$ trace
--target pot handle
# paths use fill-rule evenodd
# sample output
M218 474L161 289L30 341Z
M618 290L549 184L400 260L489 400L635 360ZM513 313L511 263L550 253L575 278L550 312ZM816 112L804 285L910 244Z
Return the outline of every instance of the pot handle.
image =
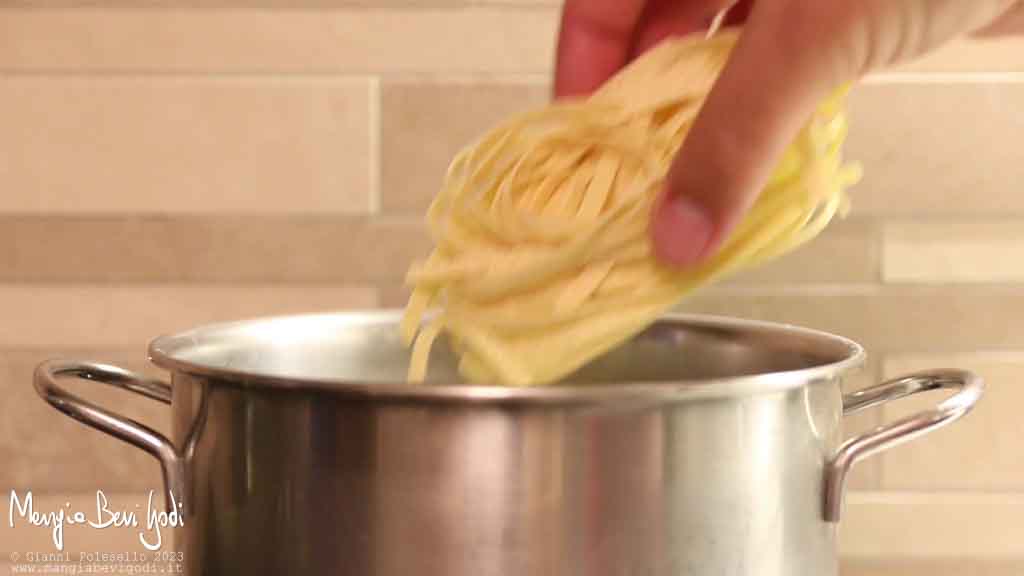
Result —
M154 456L161 464L168 513L177 510L178 514L183 514L184 481L184 459L165 436L147 426L129 418L118 415L69 393L58 384L58 380L75 378L97 382L133 392L169 405L171 401L171 386L158 380L153 380L115 366L98 363L52 360L39 364L34 373L34 385L37 393L53 407L76 420L139 448Z
M953 369L941 369L919 372L897 378L869 388L845 395L843 399L843 416L918 393L941 389L954 389L956 393L933 408L909 416L850 439L841 445L832 461L826 465L824 495L824 515L827 522L838 522L841 515L847 477L853 466L863 459L914 439L956 421L971 411L982 395L984 386L980 377L971 372Z

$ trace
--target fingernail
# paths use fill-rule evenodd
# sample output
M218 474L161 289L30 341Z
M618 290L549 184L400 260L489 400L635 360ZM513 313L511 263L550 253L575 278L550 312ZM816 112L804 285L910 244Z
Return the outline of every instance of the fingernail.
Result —
M664 263L675 266L688 266L699 262L706 253L714 231L714 226L709 214L702 206L685 197L674 197L662 203L654 217L652 234L655 254Z

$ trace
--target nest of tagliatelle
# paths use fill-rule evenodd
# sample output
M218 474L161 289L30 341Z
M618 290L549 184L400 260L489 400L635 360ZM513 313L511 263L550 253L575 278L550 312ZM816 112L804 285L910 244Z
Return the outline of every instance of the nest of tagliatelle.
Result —
M694 289L782 255L815 237L848 204L845 190L859 179L859 168L842 164L841 149L848 128L843 110L845 86L822 103L791 144L753 206L711 259L695 268L682 271L666 268L653 258L648 231L651 209L672 161L739 36L737 29L725 29L710 38L698 36L667 40L629 65L588 98L555 103L514 117L490 131L455 157L427 216L435 248L426 261L414 264L406 279L413 289L402 326L403 336L413 349L409 380L423 380L431 345L438 335L445 332L460 360L459 371L471 382L523 386L553 383L645 329ZM435 310L428 323L422 321L427 310Z

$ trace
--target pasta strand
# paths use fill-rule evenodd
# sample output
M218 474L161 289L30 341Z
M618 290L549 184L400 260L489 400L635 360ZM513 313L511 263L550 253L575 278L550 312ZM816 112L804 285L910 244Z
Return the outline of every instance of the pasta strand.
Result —
M671 270L654 260L647 228L651 210L671 163L736 42L740 31L735 28L665 41L627 66L589 97L559 102L507 119L454 157L443 185L426 214L435 249L427 261L413 265L406 280L414 289L401 326L403 339L414 348L408 378L416 383L426 377L430 347L441 332L450 336L463 378L472 382L520 386L554 383L639 333L691 293L735 273L768 262L813 240L833 219L850 209L846 190L860 180L860 167L842 162L842 147L849 129L843 107L849 86L844 86L824 100L783 155L757 199L714 256L691 270ZM420 330L425 314L436 307L436 315Z

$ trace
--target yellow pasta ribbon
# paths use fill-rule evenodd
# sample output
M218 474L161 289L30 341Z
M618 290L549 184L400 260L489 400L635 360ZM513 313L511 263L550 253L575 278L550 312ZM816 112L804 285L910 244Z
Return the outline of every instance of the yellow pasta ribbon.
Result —
M555 382L640 332L694 290L787 253L817 236L835 216L848 210L846 190L860 179L859 167L843 164L840 151L848 130L843 106L848 85L822 103L781 159L758 199L714 256L696 268L680 271L661 266L652 256L648 232L649 215L672 160L738 38L738 29L723 29L710 38L697 36L667 40L629 65L588 98L553 103L519 115L498 126L456 155L426 217L436 248L427 260L413 265L406 280L414 289L402 325L403 338L414 349L408 380L423 381L432 342L443 332L450 337L464 378L477 383L529 386ZM430 309L437 312L421 330L422 318Z

